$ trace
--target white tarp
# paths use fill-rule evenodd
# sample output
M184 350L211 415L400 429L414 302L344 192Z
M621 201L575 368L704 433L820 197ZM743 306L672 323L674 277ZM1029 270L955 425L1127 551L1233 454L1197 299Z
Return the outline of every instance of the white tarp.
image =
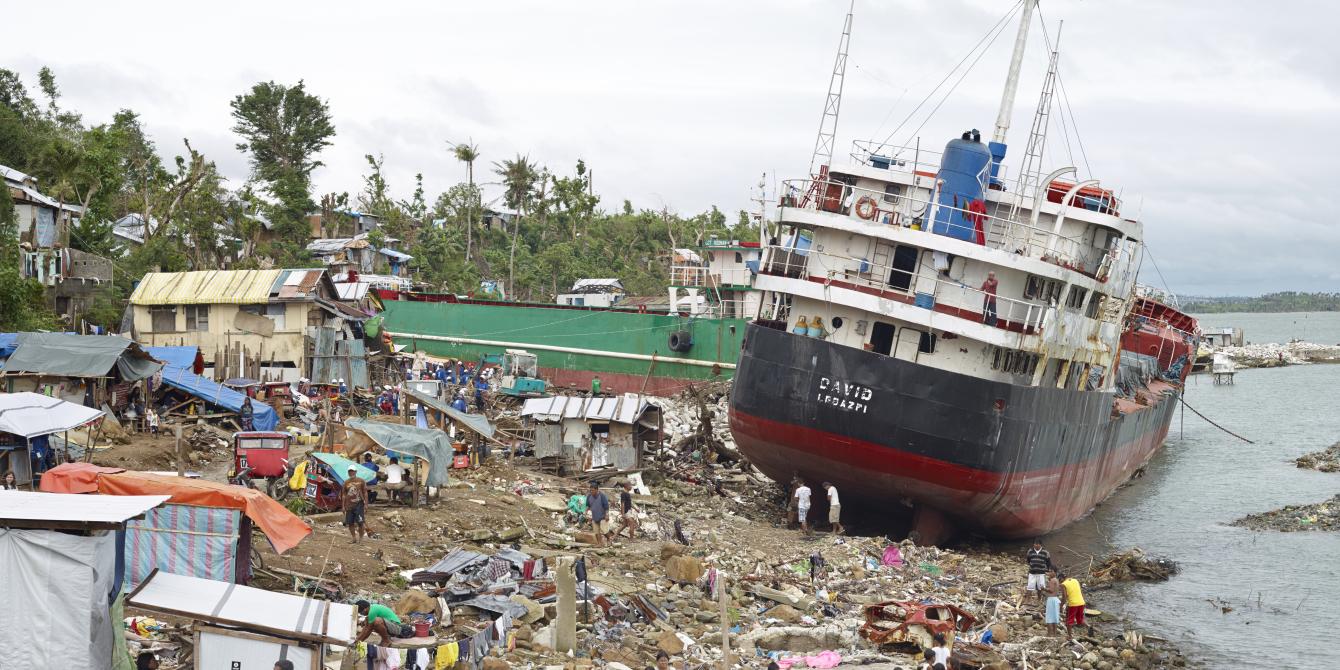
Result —
M103 415L102 411L40 394L29 392L0 394L0 431L27 438L75 429Z
M30 527L67 522L94 524L119 524L140 516L170 499L169 495L115 496L101 496L63 493L9 491L0 496L0 522Z
M315 662L316 653L313 649L292 644L278 638L262 639L256 636L245 636L229 631L203 626L199 636L199 646L195 651L197 661L196 670L233 670L237 668L255 668L259 670L268 670L274 666L276 660L282 658L292 662L295 668L305 669L319 667Z
M105 670L112 668L114 627L111 620L109 594L113 588L116 554L114 531L97 531L85 536L46 530L0 528L0 593L4 594L4 606L0 608L0 669L78 668Z
M167 612L209 623L253 629L276 635L343 645L349 645L354 635L354 609L351 605L311 599L304 597L160 571L144 582L140 589L127 600L127 605L155 612Z

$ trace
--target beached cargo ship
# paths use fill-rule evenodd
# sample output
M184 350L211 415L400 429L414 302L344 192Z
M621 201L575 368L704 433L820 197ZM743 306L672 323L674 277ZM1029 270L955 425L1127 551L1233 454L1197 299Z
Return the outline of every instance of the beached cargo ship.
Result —
M1054 54L1018 177L1007 178L1005 138L1034 0L1026 0L994 136L987 144L974 129L950 141L941 154L919 147L857 142L849 165L832 164L831 150L812 178L787 184L754 287L761 290L762 312L748 327L730 401L731 427L738 446L751 462L777 481L833 482L845 498L908 520L924 541L935 542L961 530L1010 539L1044 534L1080 518L1147 463L1163 444L1200 336L1195 320L1137 287L1144 227L1124 214L1122 201L1095 180L1061 180L1075 168L1042 172L1041 159L1056 62ZM825 502L816 499L815 516L822 518Z

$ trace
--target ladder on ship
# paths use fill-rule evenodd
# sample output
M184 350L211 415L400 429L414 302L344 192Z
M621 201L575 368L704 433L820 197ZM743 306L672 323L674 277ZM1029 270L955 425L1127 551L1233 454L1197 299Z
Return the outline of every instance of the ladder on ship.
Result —
M1018 222L1018 217L1024 198L1036 195L1036 190L1042 187L1041 180L1042 163L1052 103L1057 77L1060 33L1058 29L1057 41L1050 54L1048 71L1043 83L1020 170L1007 222ZM994 218L990 232L1004 243L1009 231L1004 230L1006 223ZM1032 247L1031 241L1024 239L1009 239L1007 247L1012 248L1026 245ZM1024 230L1021 236L1032 236L1032 231ZM1044 247L1047 241L1041 240Z

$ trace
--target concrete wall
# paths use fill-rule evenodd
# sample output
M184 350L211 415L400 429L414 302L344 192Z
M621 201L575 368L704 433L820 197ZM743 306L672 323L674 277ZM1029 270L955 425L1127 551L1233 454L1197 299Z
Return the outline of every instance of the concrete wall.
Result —
M178 345L199 346L206 361L212 361L216 352L226 351L231 344L240 343L253 356L259 356L262 361L291 361L300 372L307 369L305 350L305 336L308 325L319 325L324 319L324 311L312 302L279 303L285 306L282 328L277 322L273 331L269 336L240 329L236 323L241 306L229 304L209 305L208 330L186 330L186 308L195 306L176 306L175 329L168 332L154 331L150 306L134 305L134 330L140 343L150 346L173 346ZM318 323L310 324L309 319L314 313Z

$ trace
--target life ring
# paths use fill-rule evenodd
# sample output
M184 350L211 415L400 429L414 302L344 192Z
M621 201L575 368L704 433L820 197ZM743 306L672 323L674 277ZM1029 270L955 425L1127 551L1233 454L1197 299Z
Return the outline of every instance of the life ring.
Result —
M669 335L668 342L669 348L673 351L683 353L689 351L692 346L692 339L691 334L687 331L674 331Z
M869 196L862 196L856 203L855 210L858 217L867 221L872 220L876 217L878 209L875 199Z

